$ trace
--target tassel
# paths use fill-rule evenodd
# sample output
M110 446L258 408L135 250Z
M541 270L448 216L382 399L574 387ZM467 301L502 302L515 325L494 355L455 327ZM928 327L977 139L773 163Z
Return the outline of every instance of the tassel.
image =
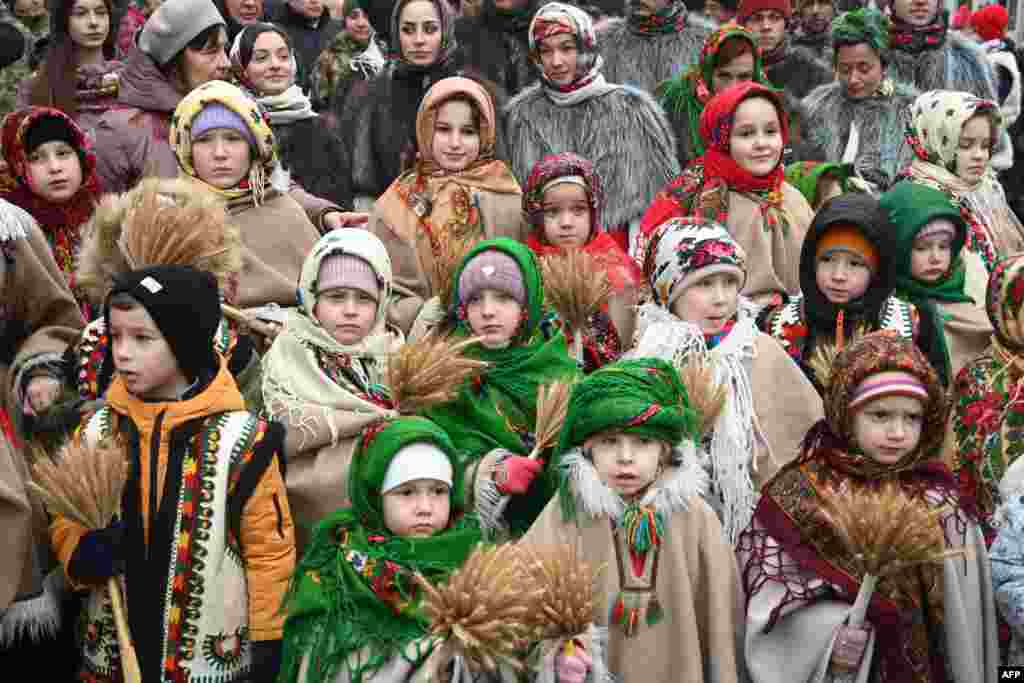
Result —
M651 594L650 601L647 608L646 620L647 626L653 626L661 622L664 617L664 611L656 594Z
M842 351L845 345L844 310L840 309L838 312L836 320L836 351Z
M624 597L621 592L613 605L610 616L609 622L612 624L621 624L625 610Z
M638 553L645 554L652 548L659 545L664 532L664 523L660 513L649 507L641 507L637 505L631 505L625 510L623 518L627 542L630 547Z

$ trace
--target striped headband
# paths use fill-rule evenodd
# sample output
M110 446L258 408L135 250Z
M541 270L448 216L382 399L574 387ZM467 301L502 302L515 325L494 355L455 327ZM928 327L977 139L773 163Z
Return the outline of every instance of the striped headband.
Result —
M880 398L891 396L904 396L918 399L926 403L928 399L928 393L924 384L915 376L906 372L898 371L886 371L871 375L859 384L854 392L850 402L849 409L851 413L867 403Z

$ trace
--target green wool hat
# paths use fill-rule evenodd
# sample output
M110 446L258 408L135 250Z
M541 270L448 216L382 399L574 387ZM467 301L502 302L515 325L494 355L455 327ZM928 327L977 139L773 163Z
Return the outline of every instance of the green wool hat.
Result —
M864 8L842 13L833 19L831 28L833 43L837 48L846 45L867 44L885 60L886 53L890 46L890 31L891 23L889 18L876 9L872 8ZM839 49L835 49L833 60L837 59Z
M581 446L590 437L605 430L617 430L644 435L674 446L687 438L696 439L699 435L699 417L689 404L686 389L680 377L671 364L655 358L620 361L597 370L578 383L573 390L560 437L559 452L565 452L572 448Z
M854 173L852 165L832 162L801 161L792 163L785 167L785 180L802 194L810 205L814 207L817 196L818 185L823 176L830 174L839 181L844 191L847 191L847 181Z
M463 509L465 504L462 469L456 456L455 447L447 433L431 420L423 417L400 417L395 419L380 422L366 429L360 439L349 473L349 493L353 510L362 525L371 530L385 530L381 489L390 464L396 453L404 447L416 443L428 443L437 447L447 455L453 467L453 483L451 493L451 506L453 514Z

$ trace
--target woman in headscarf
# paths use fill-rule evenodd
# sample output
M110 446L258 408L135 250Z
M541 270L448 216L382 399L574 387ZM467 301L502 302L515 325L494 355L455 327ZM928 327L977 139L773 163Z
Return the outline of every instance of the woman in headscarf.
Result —
M114 28L111 24L115 12L111 0L61 0L50 7L50 34L47 52L34 77L23 82L19 91L18 107L43 106L58 109L69 115L85 131L90 134L100 118L114 103L118 95L119 73L124 66L115 60Z
M968 225L967 255L968 276L967 293L980 302L984 297L988 274L1000 258L1024 250L1024 227L1009 206L1003 189L990 164L992 152L1001 129L1001 117L996 103L964 92L930 91L919 96L911 108L907 139L915 157L903 175L912 182L927 185L942 191L958 206Z
M235 86L222 81L211 81L193 90L179 103L172 118L170 143L176 154L182 176L223 198L231 221L240 227L243 246L243 263L236 300L239 307L246 308L272 304L287 307L296 306L296 287L305 257L317 242L319 235L301 207L288 193L288 183L277 157L274 135L255 102Z
M644 210L660 188L678 173L674 137L661 109L649 95L638 90L608 83L601 72L603 60L597 52L596 36L590 15L574 6L553 2L543 6L534 17L530 31L530 47L533 60L543 72L540 80L515 97L505 109L506 138L514 174L522 182L526 181L535 164L551 153L571 152L594 162L597 175L615 181L609 184L605 227L620 245L626 248L629 232L635 229Z
M417 160L414 168L401 175L375 203L368 228L386 244L394 269L395 293L389 313L389 319L408 333L423 309L423 325L431 326L445 313L435 306L424 308L424 303L437 296L430 275L435 261L452 241L467 249L479 240L502 236L522 241L525 235L521 210L521 189L505 162L495 159L496 115L492 98L479 83L461 76L442 79L428 91L421 104L416 119Z
M909 108L918 94L914 87L887 77L885 72L890 60L888 17L870 7L842 14L832 22L833 62L838 80L815 89L804 100L807 111L805 135L824 151L823 159L852 164L859 174L875 184L880 191L887 189L898 173L910 160L912 153L904 143Z
M310 100L295 83L296 62L288 34L276 25L258 22L245 27L237 34L230 52L233 71L241 86L253 95L268 120L277 142L281 163L290 176L291 182L299 187L292 190L294 196L309 214L322 214L329 207L351 207L350 168L348 151L338 138L313 109Z
M744 652L747 670L760 673L760 680L815 681L852 680L885 683L929 683L947 680L980 682L995 680L999 657L993 599L985 544L970 506L958 499L956 482L940 459L949 409L943 386L922 353L911 342L880 332L862 338L842 351L833 362L825 404L825 418L808 432L799 459L785 466L764 488L752 522L740 539L737 553L747 601ZM935 562L894 569L880 578L866 610L864 628L845 623L864 579L853 551L842 542L842 532L823 511L825 503L846 492L870 492L883 484L893 486L933 519L935 537L943 542L934 551L963 549L967 552Z
M691 215L718 223L726 227L748 256L749 267L743 294L757 303L781 303L783 296L799 294L799 256L804 237L813 217L810 207L800 192L785 182L782 152L789 139L788 121L780 94L771 88L749 81L732 85L711 98L700 116L700 132L706 146L705 154L690 163L682 173L659 193L644 215L637 241L631 245L633 257L642 264L647 256L647 243L658 226L670 218Z
M345 29L336 35L332 42L320 55L311 73L311 94L316 110L323 112L332 112L333 119L343 111L350 91L354 82L371 80L385 68L387 59L374 27L370 23L364 0L346 0L342 6Z
M395 4L391 19L394 59L375 79L353 87L340 118L344 141L352 156L352 186L358 210L368 210L372 204L415 159L417 113L424 95L438 80L458 74L457 45L454 35L453 18L445 0L402 0Z
M988 543L992 542L999 529L993 517L1001 504L1008 502L1002 497L1000 484L1010 466L1017 462L1024 448L1021 432L1024 427L1024 403L1020 401L1024 366L1021 355L1024 350L1024 319L1021 315L1024 302L1024 253L1002 259L990 275L986 305L988 316L994 330L989 348L981 355L965 365L957 376L952 391L954 412L952 422L956 443L952 467L960 486L961 496L977 505L981 524Z

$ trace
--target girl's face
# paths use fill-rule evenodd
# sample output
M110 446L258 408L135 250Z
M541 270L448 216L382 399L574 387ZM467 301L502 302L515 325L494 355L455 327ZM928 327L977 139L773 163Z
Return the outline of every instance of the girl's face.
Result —
M567 86L574 82L576 78L578 51L575 36L568 34L559 34L542 40L538 47L543 73L550 82L557 86Z
M432 156L441 168L450 173L462 172L479 158L481 142L479 127L476 122L474 109L465 101L450 101L444 103L438 108L431 145Z
M992 125L989 116L982 114L971 117L963 126L956 154L956 175L969 184L975 184L981 179L987 169L991 155L991 146L993 135Z
M230 17L235 19L240 24L245 25L255 23L262 20L263 12L263 0L226 0L226 8Z
M836 62L835 71L847 94L852 99L861 99L873 96L877 91L884 77L884 72L881 61L875 50L865 43L861 43L854 45L844 45L840 47L836 55Z
M607 430L594 435L585 441L584 449L590 456L599 475L604 483L624 498L633 498L643 493L658 477L668 449L665 443L643 435L612 430Z
M730 154L739 166L755 176L767 176L779 165L783 149L782 129L777 110L773 103L761 97L754 97L743 101L735 111L733 129L730 138Z
M590 206L586 190L578 184L565 182L557 184L543 193L544 237L548 243L564 248L581 248L587 243L592 229Z
M672 312L682 320L698 325L706 336L719 333L730 319L736 314L741 283L736 274L731 272L717 272L700 279L681 293L671 305Z
M515 298L505 292L488 288L479 291L466 303L468 323L473 334L484 337L481 342L486 349L500 349L507 348L515 336L520 324L523 308Z
M278 95L286 91L293 80L291 53L284 39L275 31L266 31L258 36L254 44L250 61L245 71L247 77L257 91L264 95Z
M376 320L378 301L365 291L352 288L333 288L319 294L314 309L314 315L324 329L340 344L348 346L361 342L370 332Z
M819 289L831 303L838 305L846 304L860 299L868 289L872 276L869 264L859 255L853 252L842 250L832 250L825 253L818 259L816 269L816 283Z
M385 493L382 497L385 525L395 536L418 538L429 537L448 527L450 515L450 489L446 483L431 479L418 479L406 483Z
M437 60L441 48L442 34L441 18L435 5L428 0L413 0L402 9L399 22L399 39L402 56L409 63L422 66L429 66Z
M76 0L72 6L68 21L68 31L71 41L80 49L94 50L101 49L109 33L110 23L110 17L106 6L102 0Z
M83 173L79 156L68 143L61 141L52 141L41 144L28 155L28 182L33 193L52 203L61 204L71 199L79 190L83 181Z
M890 465L897 463L906 455L916 449L920 441L923 422L923 406L919 399L901 396L889 396L872 401L866 405L853 416L853 431L854 441L865 455L879 464Z
M252 156L248 141L238 131L228 128L217 128L205 132L192 141L192 160L196 175L205 182L219 189L229 189L237 187L250 170Z
M952 238L947 234L937 234L926 237L915 239L911 251L911 276L916 280L927 283L934 283L942 279L949 271L952 261ZM954 224L949 219L936 219L927 225L943 225L954 229Z
M364 10L357 8L344 18L345 31L355 40L360 43L364 43L369 40L371 32L371 27L368 15Z
M755 63L754 56L750 51L746 51L724 64L717 65L712 71L712 91L717 93L726 89L730 86L737 83L752 81L754 77L754 69Z

